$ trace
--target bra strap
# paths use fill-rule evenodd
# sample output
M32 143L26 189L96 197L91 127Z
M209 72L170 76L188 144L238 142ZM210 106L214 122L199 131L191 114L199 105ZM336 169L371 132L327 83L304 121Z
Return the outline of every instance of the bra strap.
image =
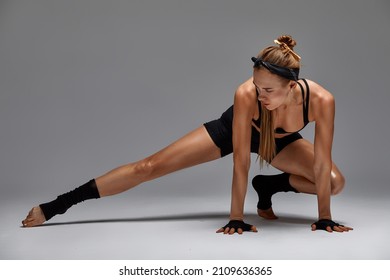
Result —
M304 122L306 126L309 122L309 116L308 118L309 111L309 105L310 95L310 91L309 86L306 80L304 79L302 79L305 84L306 88L306 101L305 105L303 109L304 109Z

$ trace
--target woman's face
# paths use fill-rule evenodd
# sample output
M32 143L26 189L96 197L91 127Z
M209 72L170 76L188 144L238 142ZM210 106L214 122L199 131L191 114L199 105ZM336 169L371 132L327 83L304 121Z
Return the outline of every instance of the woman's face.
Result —
M262 68L258 69L254 69L253 76L253 82L258 91L259 95L259 99L265 108L269 110L273 110L277 108L286 103L288 95L291 89L291 82L286 82L281 78L277 75L272 73L266 69Z

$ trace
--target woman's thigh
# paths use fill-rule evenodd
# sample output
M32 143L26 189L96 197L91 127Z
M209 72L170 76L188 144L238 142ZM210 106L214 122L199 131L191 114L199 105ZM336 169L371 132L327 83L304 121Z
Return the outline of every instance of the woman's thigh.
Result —
M284 172L299 176L301 176L314 183L315 182L314 169L314 145L306 139L300 139L293 142L287 146L281 151L277 155L272 161L271 164L274 167ZM336 164L332 162L331 180L332 194L337 194L343 189L345 180L342 174Z
M305 177L307 179L313 182L314 180L314 173L313 169L314 163L314 145L305 139L300 139L291 143L281 150L274 158L271 163L272 166L284 172Z

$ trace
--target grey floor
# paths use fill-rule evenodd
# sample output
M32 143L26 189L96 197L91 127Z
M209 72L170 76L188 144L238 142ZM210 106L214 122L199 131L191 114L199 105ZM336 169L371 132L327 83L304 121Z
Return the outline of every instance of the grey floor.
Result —
M354 227L354 231L341 234L310 231L310 223L316 218L316 200L314 196L291 194L277 194L274 198L274 209L281 219L274 221L266 221L256 216L255 209L256 200L254 191L249 190L246 205L246 222L257 225L259 233L246 233L241 236L228 236L214 233L217 228L226 223L228 215L229 195L219 196L211 193L207 199L193 192L189 196L179 192L173 197L157 191L155 196L150 196L150 189L144 192L140 187L118 196L88 202L75 206L64 215L55 217L44 226L27 229L20 227L20 221L32 203L42 196L17 197L11 195L0 204L1 217L0 248L0 259L167 259L330 259L390 259L389 228L388 219L390 212L388 193L364 194L355 195L352 189L332 199L333 217L339 217L338 221Z

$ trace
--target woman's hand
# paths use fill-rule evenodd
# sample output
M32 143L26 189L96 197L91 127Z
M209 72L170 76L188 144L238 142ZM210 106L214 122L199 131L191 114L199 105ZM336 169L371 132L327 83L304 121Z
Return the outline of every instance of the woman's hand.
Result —
M332 231L341 232L348 232L349 230L353 230L353 228L344 226L345 225L341 225L329 219L321 219L311 225L312 229L312 231L319 230L325 230L329 232L334 232Z
M258 232L255 226L248 224L243 221L239 220L230 220L228 224L216 231L218 232L215 233L219 233L223 232L225 234L229 234L231 235L235 233L236 231L238 234L242 234L245 230L246 231Z

